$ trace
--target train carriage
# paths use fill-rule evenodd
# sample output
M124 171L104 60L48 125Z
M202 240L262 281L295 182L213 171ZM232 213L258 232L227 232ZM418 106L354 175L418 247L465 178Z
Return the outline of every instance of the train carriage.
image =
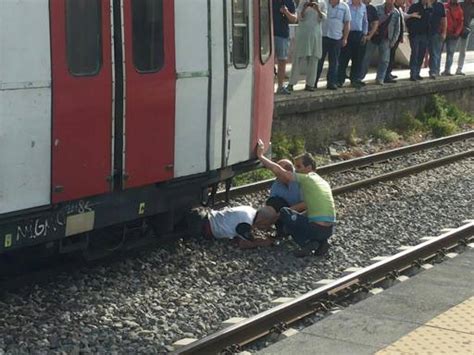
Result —
M0 7L0 253L47 242L64 250L76 239L78 248L87 248L89 232L108 226L151 217L164 233L172 230L178 215L203 199L210 187L255 164L254 149L258 137L269 142L273 107L273 61L270 0L4 0Z

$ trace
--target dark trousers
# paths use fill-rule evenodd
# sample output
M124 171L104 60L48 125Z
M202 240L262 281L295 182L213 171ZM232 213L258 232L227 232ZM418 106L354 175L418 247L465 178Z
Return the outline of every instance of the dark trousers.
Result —
M344 84L346 76L346 72L348 65L349 61L351 61L350 79L352 83L359 80L360 74L360 68L361 60L360 53L362 49L362 44L361 42L363 35L362 31L350 31L349 33L347 45L340 50L339 62L338 69L338 77L337 81L340 85Z
M427 35L416 35L414 36L410 36L410 45L411 49L410 62L409 67L410 65L410 77L415 79L419 77L421 68L424 58L427 47Z
M322 37L322 56L318 64L318 67L316 81L314 87L316 87L320 77L323 67L324 62L327 55L328 57L329 67L327 77L327 85L336 85L337 81L338 61L342 44L342 40L336 40L326 37Z
M293 239L299 246L304 247L309 243L316 242L320 244L328 240L328 238L334 233L334 227L332 226L325 227L311 222L306 215L297 212L289 208L285 207L280 210L280 220L283 224L285 231L293 237Z
M388 67L385 75L385 79L389 79L391 75L394 65L395 61L395 57L396 51L398 47L400 42L398 40L392 49L391 47L390 54L390 58Z

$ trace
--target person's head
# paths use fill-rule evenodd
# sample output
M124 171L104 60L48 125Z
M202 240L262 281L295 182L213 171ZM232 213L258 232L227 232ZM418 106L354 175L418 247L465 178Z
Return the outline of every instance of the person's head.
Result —
M361 0L352 0L352 4L355 6L359 6L361 4Z
M316 170L316 163L313 157L310 153L305 153L298 156L294 158L296 172L301 173L307 173L312 172Z
M449 4L457 5L458 4L458 0L449 0Z
M385 0L385 6L389 8L394 6L394 0Z
M339 4L340 0L329 0L329 2L331 6L335 6Z
M405 4L406 0L395 0L395 6L399 7L403 7Z
M278 218L278 214L273 207L267 206L263 206L258 209L253 222L253 227L264 230L269 228L276 222Z
M363 2L365 5L369 5L371 2L371 0L363 0Z

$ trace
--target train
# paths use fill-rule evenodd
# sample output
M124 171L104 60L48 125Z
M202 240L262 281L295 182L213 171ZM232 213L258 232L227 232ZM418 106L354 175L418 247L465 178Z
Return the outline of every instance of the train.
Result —
M170 235L190 208L212 202L218 184L224 182L227 189L233 176L257 165L254 150L258 137L269 143L273 112L274 65L272 35L272 8L269 0L2 0L0 16L0 255L13 255L20 251L67 253L91 249L109 227L120 226L120 234L145 224L153 226L156 235Z

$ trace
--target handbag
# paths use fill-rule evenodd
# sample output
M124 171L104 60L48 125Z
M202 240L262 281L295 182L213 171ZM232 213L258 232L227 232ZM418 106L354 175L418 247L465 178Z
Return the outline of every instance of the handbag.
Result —
M465 26L462 33L461 34L461 38L466 39L467 39L467 38L471 32L472 31L470 27L471 26Z

